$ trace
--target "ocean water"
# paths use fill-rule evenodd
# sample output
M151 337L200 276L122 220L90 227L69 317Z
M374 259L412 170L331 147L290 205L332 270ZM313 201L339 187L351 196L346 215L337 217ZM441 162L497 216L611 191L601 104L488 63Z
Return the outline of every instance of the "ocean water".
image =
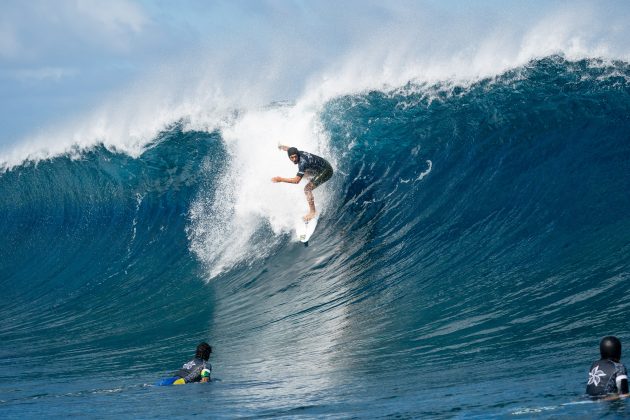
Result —
M315 109L292 103L276 103L254 110L235 110L218 125L204 128L183 119L163 128L137 156L100 144L10 166L0 176L0 414L3 418L85 416L146 418L197 415L210 417L433 418L626 417L630 412L626 401L594 402L583 398L589 364L597 357L600 337L613 334L630 344L630 65L625 62L548 56L485 79L467 82L414 83L333 96ZM276 147L279 141L327 157L335 168L335 177L314 192L321 219L308 248L295 241L291 226L307 210L301 186L270 183L273 175L292 176L296 168ZM151 386L190 358L202 339L213 344L213 383L171 387Z

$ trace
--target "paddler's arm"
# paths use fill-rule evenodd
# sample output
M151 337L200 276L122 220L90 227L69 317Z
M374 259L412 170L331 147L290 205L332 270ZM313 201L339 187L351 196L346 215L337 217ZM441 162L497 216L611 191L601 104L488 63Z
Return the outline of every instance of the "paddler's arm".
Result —
M301 181L302 177L300 176L296 176L292 178L285 178L278 176L272 178L272 182L276 183L281 182L297 184Z
M609 401L620 399L624 399L630 397L628 386L628 380L626 375L621 375L623 376L616 378L616 382L618 390L618 394L609 396L603 399Z
M628 380L627 376L621 376L620 380L619 377L616 382L617 382L617 384L620 396L622 396L627 397L629 392L628 381Z

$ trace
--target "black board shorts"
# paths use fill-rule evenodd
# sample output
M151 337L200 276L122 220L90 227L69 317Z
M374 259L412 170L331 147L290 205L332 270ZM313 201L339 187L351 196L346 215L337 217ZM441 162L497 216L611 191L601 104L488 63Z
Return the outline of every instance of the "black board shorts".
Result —
M314 176L310 182L313 184L313 188L315 188L322 184L331 178L333 174L333 170L331 166L328 166L320 173L318 175Z

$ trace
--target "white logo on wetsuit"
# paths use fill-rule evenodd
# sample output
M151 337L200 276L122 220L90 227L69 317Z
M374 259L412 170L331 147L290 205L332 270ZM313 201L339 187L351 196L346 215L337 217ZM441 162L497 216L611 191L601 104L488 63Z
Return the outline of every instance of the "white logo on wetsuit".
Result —
M192 369L194 366L194 361L190 361L185 364L184 364L182 368L185 369Z
M604 371L600 370L599 369L599 365L596 365L589 373L589 378L588 385L595 384L595 386L598 386L601 380L601 377L605 377L606 375Z

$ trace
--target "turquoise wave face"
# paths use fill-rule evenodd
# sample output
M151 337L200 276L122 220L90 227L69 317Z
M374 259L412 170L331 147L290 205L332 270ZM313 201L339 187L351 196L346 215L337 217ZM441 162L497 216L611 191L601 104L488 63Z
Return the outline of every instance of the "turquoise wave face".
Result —
M212 388L214 414L281 414L298 404L314 416L356 413L391 415L509 414L525 407L554 406L561 413L592 413L593 408L567 408L563 404L583 393L585 374L601 336L612 334L630 338L625 309L630 273L630 141L630 68L626 63L570 62L552 56L491 79L467 85L415 85L339 97L326 104L319 117L336 165L334 178L324 186L331 199L308 249L292 242L289 234L275 232L264 222L248 242L255 258L244 259L209 280L208 268L191 249L191 237L203 236L191 219L191 206L201 196L222 201L218 185L229 173L230 152L218 133L184 132L178 126L167 129L143 155L135 159L100 148L82 153L79 159L64 157L22 166L0 175L1 278L0 375L4 380L4 407L11 411L33 398L29 391L8 384L35 377L49 381L48 395L57 395L54 387L70 388L93 413L107 412L96 395L85 390L122 386L121 404L132 407L140 394L147 399L143 413L170 413L173 409L155 402L188 399L190 394L157 395L135 385L154 382L190 357L196 343L205 338L214 344L215 375L224 380ZM61 411L60 405L44 398L34 405ZM98 380L86 375L98 360ZM224 253L230 250L210 245L209 252Z

